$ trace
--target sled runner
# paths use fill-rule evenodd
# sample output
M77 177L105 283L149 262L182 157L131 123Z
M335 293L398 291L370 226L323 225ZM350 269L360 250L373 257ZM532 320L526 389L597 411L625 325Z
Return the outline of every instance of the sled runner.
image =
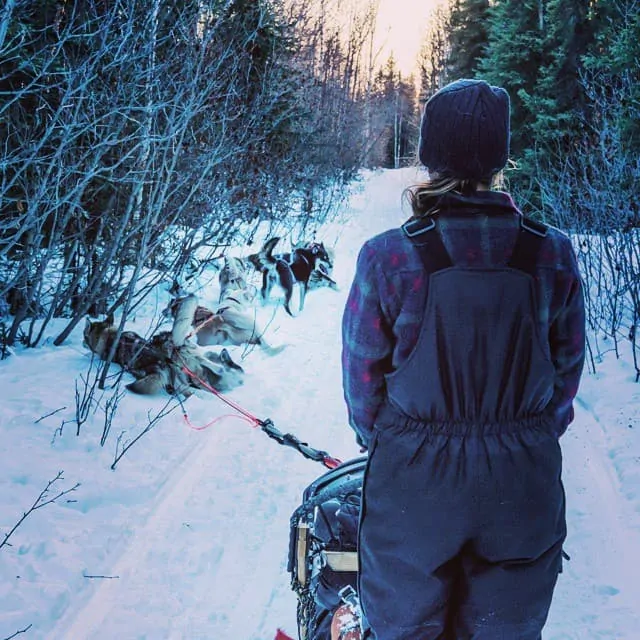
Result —
M309 485L303 493L302 502L291 517L288 571L291 575L291 584L298 597L297 619L299 640L330 640L335 637L344 640L358 640L360 636L360 619L356 591L358 565L357 554L357 536L361 499L362 484L367 458L361 457L345 463L321 476Z

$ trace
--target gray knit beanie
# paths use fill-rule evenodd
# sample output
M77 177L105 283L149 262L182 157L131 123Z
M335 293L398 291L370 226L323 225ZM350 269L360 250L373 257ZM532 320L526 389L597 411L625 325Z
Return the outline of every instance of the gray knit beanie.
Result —
M481 180L488 178L503 168L507 164L510 135L510 100L506 91L480 80L462 79L446 85L430 98L425 106L421 126L419 148L419 159L430 171L446 177Z

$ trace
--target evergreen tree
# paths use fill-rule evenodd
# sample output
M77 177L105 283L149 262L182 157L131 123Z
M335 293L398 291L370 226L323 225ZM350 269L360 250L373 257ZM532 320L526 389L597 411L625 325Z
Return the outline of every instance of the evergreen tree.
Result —
M486 55L480 62L479 76L490 83L504 87L510 93L512 118L511 155L515 158L522 158L526 150L534 147L534 133L532 128L536 120L536 114L532 111L528 97L534 94L538 81L540 68L543 62L544 25L543 14L543 0L496 0L489 8L488 33L488 43Z
M640 17L637 0L623 0L613 3L602 0L594 0L590 5L590 16L593 26L593 36L589 50L583 59L585 78L590 100L599 102L594 106L596 118L605 105L609 116L613 116L615 111L616 124L620 129L620 137L628 150L640 155Z
M390 95L391 119L389 126L390 135L388 139L386 156L387 160L386 166L397 168L413 164L416 152L416 139L418 135L418 115L416 111L416 93L413 76L406 80L398 72Z
M451 9L449 41L450 47L447 60L447 78L452 81L461 78L472 78L476 76L480 62L484 55L487 44L487 24L489 8L489 0L454 0Z
M592 39L592 26L588 4L581 0L548 0L544 16L543 57L544 62L539 71L539 77L532 94L522 95L527 108L535 117L531 130L539 155L546 152L555 153L562 152L569 148L585 121L587 108L586 96L580 80L581 61Z
M373 110L375 115L372 123L376 140L369 155L369 165L380 166L387 168L397 168L414 163L419 116L417 108L415 80L412 76L405 80L397 69L392 55L383 68L379 70L375 78L373 96Z
M398 74L393 56L389 56L383 68L379 69L374 78L371 98L372 106L372 114L371 123L373 143L369 153L368 165L379 166L391 169L394 165L394 153L393 124L395 116L396 88L396 81Z

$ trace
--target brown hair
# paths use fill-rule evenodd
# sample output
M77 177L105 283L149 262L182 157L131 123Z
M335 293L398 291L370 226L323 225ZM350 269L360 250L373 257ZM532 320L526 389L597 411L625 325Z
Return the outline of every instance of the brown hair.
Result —
M482 188L486 190L501 188L503 183L503 173L499 172L490 178L487 182L470 179L453 178L434 175L424 182L406 188L401 196L408 201L412 209L413 217L417 218L429 215L435 207L438 197L450 192L454 192L464 195L470 195Z

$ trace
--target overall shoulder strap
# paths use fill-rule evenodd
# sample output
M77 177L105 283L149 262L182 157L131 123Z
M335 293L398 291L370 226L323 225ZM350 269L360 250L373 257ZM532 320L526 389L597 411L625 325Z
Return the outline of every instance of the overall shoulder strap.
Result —
M440 235L437 229L436 220L433 216L415 219L411 219L403 224L401 228L418 252L426 270L430 274L454 265L444 245Z
M547 235L548 227L543 224L522 216L520 222L520 228L508 266L520 270L533 276L534 275L539 251L542 244Z

